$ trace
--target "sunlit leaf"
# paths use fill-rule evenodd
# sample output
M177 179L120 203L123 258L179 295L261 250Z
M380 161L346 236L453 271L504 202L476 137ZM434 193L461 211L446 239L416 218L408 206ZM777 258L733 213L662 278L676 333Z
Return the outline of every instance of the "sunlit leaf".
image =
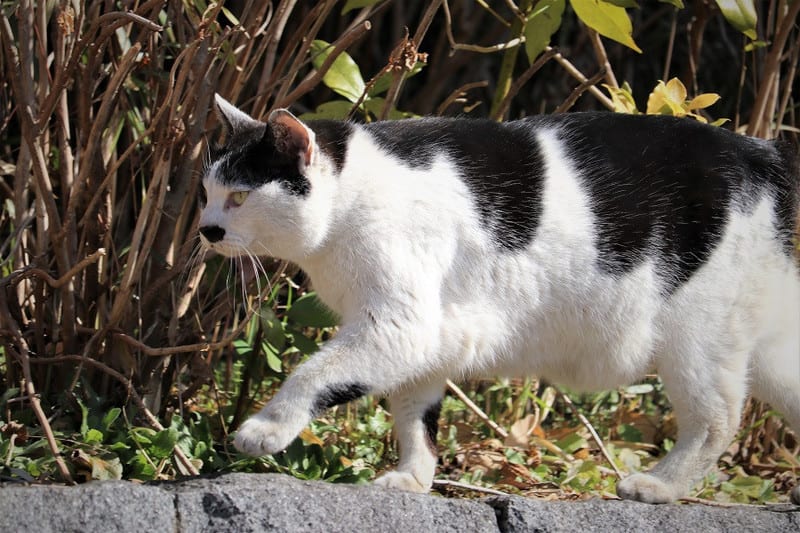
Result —
M688 103L688 107L690 110L703 109L712 105L716 103L720 98L719 94L713 93L705 93L695 97Z
M282 368L282 362L279 356L278 352L272 344L268 342L263 342L262 347L265 354L268 367L272 370L277 373L281 373L283 369Z
M352 102L356 102L364 92L365 84L359 68L355 62L346 52L342 52L336 58L323 78L323 83L337 93L343 96ZM311 48L311 54L313 66L319 69L330 54L333 48L328 42L321 40L313 40Z
M754 41L757 37L756 27L757 19L757 15L753 0L716 0L716 2L727 21L735 28Z
M542 0L536 4L537 10L528 21L525 27L525 48L527 56L530 62L533 63L540 53L549 45L551 37L560 27L566 3L565 0Z
M683 9L684 8L684 4L682 0L659 0L659 2L664 3L670 4L679 9Z
M643 52L632 38L632 24L625 9L603 0L569 0L577 16L588 26L602 35L618 42L640 53Z
M614 111L622 113L635 114L639 113L630 87L627 82L622 84L624 85L618 88L603 84L603 86L609 93L611 97Z

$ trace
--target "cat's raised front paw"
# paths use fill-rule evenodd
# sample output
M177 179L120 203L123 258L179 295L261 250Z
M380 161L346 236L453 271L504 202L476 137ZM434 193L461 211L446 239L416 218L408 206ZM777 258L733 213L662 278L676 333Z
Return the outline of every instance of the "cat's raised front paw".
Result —
M285 449L297 435L296 431L292 428L256 414L244 422L239 429L234 440L234 447L241 452L255 457L277 453Z
M381 486L393 489L419 493L427 493L431 486L424 486L410 473L398 471L393 471L382 475L374 481L375 484Z
M617 482L617 495L624 499L633 500L649 503L670 503L682 496L680 489L666 483L657 477L649 474L638 473Z

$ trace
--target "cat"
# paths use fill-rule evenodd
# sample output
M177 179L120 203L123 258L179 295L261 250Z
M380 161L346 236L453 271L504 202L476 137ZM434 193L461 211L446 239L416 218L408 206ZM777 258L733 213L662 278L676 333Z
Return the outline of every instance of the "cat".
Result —
M793 241L800 200L800 166L797 154L784 145L743 136L690 119L608 113L575 113L535 117L502 123L468 118L428 118L360 124L326 120L302 122L285 109L274 110L265 122L256 120L218 95L216 105L228 142L214 153L202 179L206 196L198 225L203 246L225 256L270 256L292 261L305 270L320 298L342 318L338 334L291 374L273 399L239 428L233 444L244 453L256 456L281 452L313 418L326 409L368 394L388 396L400 449L399 466L375 480L380 485L421 493L430 490L435 471L437 422L446 380L499 375L536 375L574 390L602 390L628 384L657 368L671 401L681 433L671 451L649 472L630 475L616 484L620 497L659 504L682 498L715 462L734 438L748 392L780 409L795 430L800 430L800 274ZM800 486L792 494L800 502Z

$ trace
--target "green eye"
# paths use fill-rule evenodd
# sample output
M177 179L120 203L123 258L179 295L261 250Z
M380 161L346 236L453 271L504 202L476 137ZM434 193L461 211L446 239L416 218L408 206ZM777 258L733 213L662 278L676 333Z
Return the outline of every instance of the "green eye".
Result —
M249 191L238 191L230 194L229 198L231 203L236 206L241 206L249 195Z

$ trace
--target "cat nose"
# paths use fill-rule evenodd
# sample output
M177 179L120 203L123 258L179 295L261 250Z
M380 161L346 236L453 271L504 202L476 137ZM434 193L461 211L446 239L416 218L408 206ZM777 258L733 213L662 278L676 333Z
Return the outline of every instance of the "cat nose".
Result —
M211 226L204 226L199 228L199 231L209 242L214 243L220 241L224 238L225 230L218 226L215 225Z

